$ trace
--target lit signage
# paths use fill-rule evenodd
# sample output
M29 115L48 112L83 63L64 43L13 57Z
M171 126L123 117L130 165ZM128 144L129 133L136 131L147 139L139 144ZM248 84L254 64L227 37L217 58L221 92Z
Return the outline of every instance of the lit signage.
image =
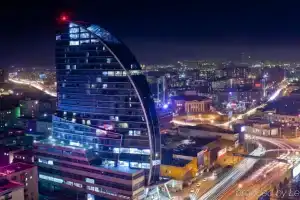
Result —
M227 150L228 149L224 148L219 151L218 152L218 157L220 157L224 155L227 151Z
M241 132L245 132L245 126L242 126L241 128Z
M298 174L299 176L300 170L300 164L298 164L298 165L294 167L292 172L293 178L297 176Z

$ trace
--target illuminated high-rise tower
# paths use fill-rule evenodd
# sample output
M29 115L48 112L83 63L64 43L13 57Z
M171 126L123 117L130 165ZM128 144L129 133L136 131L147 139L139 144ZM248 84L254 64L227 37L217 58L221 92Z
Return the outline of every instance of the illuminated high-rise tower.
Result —
M36 143L36 150L40 180L44 188L51 187L53 191L58 191L62 188L67 188L81 196L92 200L99 196L114 199L134 199L144 194L144 187L156 183L159 179L161 153L160 148L160 132L154 104L146 79L142 72L139 64L132 53L121 41L99 26L81 22L70 21L67 16L62 16L60 20L59 29L56 35L56 65L58 109L53 118L53 134L48 140Z

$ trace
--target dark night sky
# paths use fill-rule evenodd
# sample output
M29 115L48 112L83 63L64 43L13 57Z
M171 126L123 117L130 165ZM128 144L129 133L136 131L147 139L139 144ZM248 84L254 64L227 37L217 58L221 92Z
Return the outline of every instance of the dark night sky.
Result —
M11 65L22 66L49 66L53 65L55 22L61 11L68 11L72 14L71 18L97 23L112 32L124 41L142 63L168 63L183 59L201 59L205 58L234 59L239 58L239 53L244 52L257 59L300 60L300 3L286 3L295 1L254 1L215 1L211 0L203 1L182 1L154 0L150 1L144 0L137 1L107 0L81 0L16 1L10 0L8 4L0 5L1 28L0 39L0 67L6 67ZM186 2L180 4L176 2Z

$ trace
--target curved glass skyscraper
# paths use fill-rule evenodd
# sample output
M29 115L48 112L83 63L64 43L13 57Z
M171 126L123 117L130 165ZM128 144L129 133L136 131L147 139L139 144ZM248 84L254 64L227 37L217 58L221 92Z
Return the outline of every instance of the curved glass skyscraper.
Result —
M53 118L53 135L46 141L36 144L36 150L40 167L40 179L49 181L50 173L62 175L55 180L61 185L74 186L76 181L92 195L112 193L114 197L127 196L132 199L142 192L141 187L153 184L159 180L160 161L161 157L160 146L160 135L158 121L153 100L145 77L142 73L141 68L135 57L121 41L99 26L80 22L71 22L63 18L56 36L56 62L58 109L56 114ZM79 181L87 181L93 184L98 183L97 190L106 191L101 193L91 189L92 185L84 185ZM93 174L89 175L90 169L97 169L101 171L95 173L104 175L97 180ZM79 180L68 173L74 169L75 174L80 174ZM130 195L123 191L129 183ZM76 172L80 168L89 177L82 177L82 172ZM114 177L118 178L109 184L109 177ZM64 177L70 178L74 178L68 182ZM145 177L141 178L144 170ZM62 172L64 168L66 168L66 173ZM123 174L125 180L121 179Z

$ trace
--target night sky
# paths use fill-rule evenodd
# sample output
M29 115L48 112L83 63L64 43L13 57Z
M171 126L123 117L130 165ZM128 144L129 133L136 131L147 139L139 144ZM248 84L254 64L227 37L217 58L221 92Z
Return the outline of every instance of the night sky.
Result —
M241 52L251 55L253 59L288 60L300 61L300 3L286 3L295 1L253 1L200 1L182 1L154 0L150 1L142 0L138 1L106 0L79 0L15 1L11 0L10 3L0 6L1 25L0 42L0 67L7 67L12 65L28 67L35 66L54 66L55 20L63 10L70 12L72 19L85 21L98 24L107 29L125 42L133 52L141 63L153 64L160 63L171 63L178 60L187 59L238 59ZM176 2L186 2L180 4Z

